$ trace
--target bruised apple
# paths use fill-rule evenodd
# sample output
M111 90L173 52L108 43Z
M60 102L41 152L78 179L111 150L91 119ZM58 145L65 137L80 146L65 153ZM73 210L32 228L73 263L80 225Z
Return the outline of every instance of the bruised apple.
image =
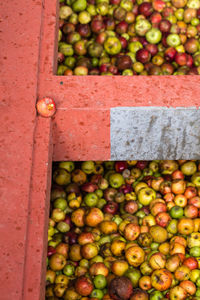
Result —
M104 216L102 212L99 208L94 207L92 208L85 213L85 224L91 227L96 227L97 225L103 221L104 217Z
M113 300L119 300L123 299L124 300L128 300L130 297L133 291L133 289L131 281L127 277L121 276L122 277L117 277L113 279L110 283L108 288L109 294Z
M171 286L173 277L172 276L172 275L168 270L164 269L158 269L160 270L156 270L152 273L151 278L152 287L159 291L164 291L168 289Z
M144 250L140 247L138 246L134 246L136 247L131 247L126 250L125 252L125 256L129 264L133 266L133 267L137 267L143 263L145 258L145 254Z
M86 296L90 295L93 289L93 285L91 280L88 277L82 276L78 278L75 283L75 290L82 296Z

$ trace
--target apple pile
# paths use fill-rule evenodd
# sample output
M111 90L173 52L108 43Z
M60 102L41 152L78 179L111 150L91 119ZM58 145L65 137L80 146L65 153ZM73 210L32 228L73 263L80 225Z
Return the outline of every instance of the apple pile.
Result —
M48 242L46 284L46 300L99 300L156 300L169 299L173 300L200 299L200 161L194 160L167 160L163 161L156 160L152 161L111 161L59 162L54 164L53 173L48 234Z
M60 0L59 20L58 53L58 64L57 75L143 75L200 75L200 49L199 45L200 25L200 0Z

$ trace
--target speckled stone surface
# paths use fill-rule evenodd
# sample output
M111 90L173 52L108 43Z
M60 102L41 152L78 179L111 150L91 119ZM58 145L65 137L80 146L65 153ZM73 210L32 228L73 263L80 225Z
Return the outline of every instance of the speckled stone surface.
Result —
M200 109L192 108L179 108L149 107L131 108L119 107L111 109L111 159L116 160L126 160L130 159L134 160L173 159L200 159Z

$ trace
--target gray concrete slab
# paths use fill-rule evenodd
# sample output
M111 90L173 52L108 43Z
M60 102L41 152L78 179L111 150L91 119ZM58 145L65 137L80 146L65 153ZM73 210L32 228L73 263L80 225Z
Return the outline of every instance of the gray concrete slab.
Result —
M145 107L116 107L111 109L111 160L141 160L164 159L200 159L200 109L198 109L193 107L183 108Z

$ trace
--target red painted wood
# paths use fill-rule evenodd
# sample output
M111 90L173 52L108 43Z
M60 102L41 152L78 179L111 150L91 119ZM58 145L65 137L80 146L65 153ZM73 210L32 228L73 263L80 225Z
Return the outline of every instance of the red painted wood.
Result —
M48 223L49 211L49 205L51 181L52 155L53 149L51 134L51 119L47 119L40 117L37 120L34 138L33 161L30 191L29 212L27 230L26 251L24 275L23 299L30 299L45 300L45 286L46 264L47 242Z
M27 242L27 227L29 203L32 165L33 137L34 133L36 116L35 107L37 89L38 59L41 21L42 1L38 0L32 0L28 1L22 0L14 0L12 1L0 1L0 53L1 51L0 60L0 114L1 118L0 135L0 168L1 172L0 187L1 202L0 209L1 218L0 225L0 247L1 251L0 270L1 275L0 294L0 299L5 300L15 299L16 300L21 300L23 287L26 250Z
M58 110L53 123L53 130L54 150L53 159L54 161L69 160L110 160L110 111L101 109L90 109L62 109Z

